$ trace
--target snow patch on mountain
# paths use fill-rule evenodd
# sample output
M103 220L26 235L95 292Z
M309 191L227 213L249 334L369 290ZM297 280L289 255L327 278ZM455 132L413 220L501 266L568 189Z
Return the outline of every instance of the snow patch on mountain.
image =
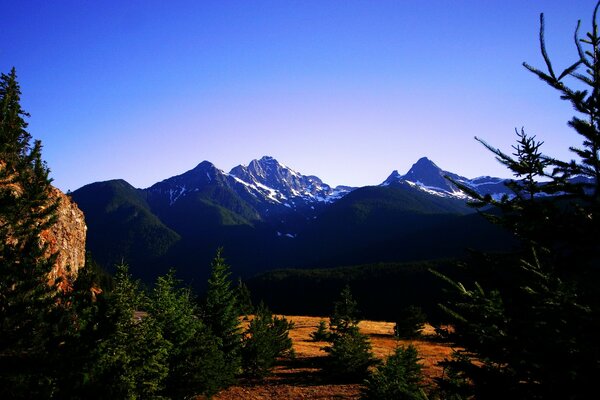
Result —
M401 175L396 169L390 175L380 186L388 186L402 183L406 183L413 187L435 196L462 199L467 199L470 197L456 185L453 181L459 184L467 187L482 195L490 194L494 199L499 199L506 194L510 195L510 191L505 184L506 180L501 178L485 176L469 179L461 176L441 169L433 162L424 156L416 162L405 175Z
M354 189L346 186L339 186L333 189L315 176L305 176L280 163L272 157L265 156L258 160L252 160L247 166L241 165L233 168L228 175L243 183L248 188L260 192L269 201L282 204L287 207L294 208L299 204L322 203L330 203L342 197Z

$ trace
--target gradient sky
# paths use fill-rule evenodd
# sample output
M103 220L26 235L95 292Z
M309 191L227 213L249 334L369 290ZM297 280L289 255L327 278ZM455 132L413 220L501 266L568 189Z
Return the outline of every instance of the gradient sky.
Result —
M44 144L43 156L50 166L55 185L66 191L95 181L122 178L140 189L190 169L207 159L223 171L268 154L299 172L318 175L327 183L359 186L381 183L395 168L404 174L417 159L426 155L444 169L469 177L484 175L508 176L506 170L472 137L476 135L507 151L514 142L514 129L522 127L546 142L545 152L563 158L573 158L566 149L581 142L566 124L573 114L572 108L520 64L525 61L542 68L538 38L539 12L545 12L547 48L557 70L570 65L577 57L572 34L579 18L584 32L589 30L595 0L523 0L271 1L182 1L0 0L0 71L7 72L15 65L23 92L22 105L31 114L29 131Z

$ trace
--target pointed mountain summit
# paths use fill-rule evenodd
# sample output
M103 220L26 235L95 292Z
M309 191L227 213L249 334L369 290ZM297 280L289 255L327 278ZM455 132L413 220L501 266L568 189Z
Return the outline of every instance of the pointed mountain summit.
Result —
M444 192L453 193L459 189L444 177L450 173L444 171L433 162L426 157L422 157L417 161L403 177L403 180L414 183L425 188L430 188L433 190L440 190Z
M146 189L149 198L155 201L160 198L165 200L168 199L168 204L172 205L180 198L190 192L199 191L209 185L224 185L228 187L227 178L224 172L215 167L215 165L208 161L203 161L194 168L182 174L174 176L157 183Z
M332 188L316 176L305 176L291 169L280 163L274 158L270 156L263 156L262 158L253 160L247 166L241 165L233 168L229 174L248 188L264 196L274 202L283 204L288 207L295 207L301 203L324 202L331 202L349 192L354 188L340 187Z
M498 198L505 194L511 194L505 184L505 180L501 178L487 177L481 177L473 179L469 179L456 174L443 170L432 161L426 157L422 157L414 164L405 175L400 175L396 170L379 186L385 186L403 184L407 184L434 195L444 197L465 198L468 196L447 178L448 177L455 181L468 187L483 195L488 194Z
M380 186L388 186L401 180L402 179L402 175L399 174L398 170L394 170L388 177Z

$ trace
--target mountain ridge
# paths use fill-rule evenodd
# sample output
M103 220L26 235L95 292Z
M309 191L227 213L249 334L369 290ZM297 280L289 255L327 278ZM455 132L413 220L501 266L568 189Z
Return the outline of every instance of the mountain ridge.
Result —
M483 248L496 241L497 233L488 230L483 218L465 218L474 211L466 205L466 196L446 180L445 176L484 188L489 181L501 185L501 178L467 179L443 170L427 158L420 158L404 176L395 171L382 184L358 188L339 186L333 188L317 177L304 175L280 163L273 157L265 156L246 165L239 165L226 172L207 161L200 162L194 168L156 183L145 189L136 189L124 180L97 182L74 191L72 195L89 220L89 248L101 264L108 268L124 259L129 262L136 275L149 279L169 267L176 266L183 276L193 280L197 262L208 266L216 248L225 247L228 259L239 274L247 276L256 272L285 267L328 267L355 262L404 261L459 255L468 247ZM463 232L459 235L448 235L443 232Z

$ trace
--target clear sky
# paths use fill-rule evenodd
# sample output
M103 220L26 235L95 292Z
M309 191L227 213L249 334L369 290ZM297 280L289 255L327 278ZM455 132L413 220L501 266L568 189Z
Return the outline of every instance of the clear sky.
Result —
M545 12L547 47L557 69L566 67L577 58L572 36L578 19L582 19L584 31L589 30L595 0L453 0L273 1L37 0L0 0L0 72L16 66L23 93L22 105L31 114L29 132L43 141L45 158L58 188L74 190L93 181L121 178L141 188L190 169L207 159L223 171L268 154L299 172L318 175L327 183L359 186L381 183L395 168L404 174L417 159L426 155L444 169L469 177L484 175L508 176L506 171L472 138L476 135L505 150L510 150L516 126L546 141L545 152L563 158L572 158L566 149L581 142L565 124L574 112L559 96L520 65L523 61L543 67L538 44L539 12Z

